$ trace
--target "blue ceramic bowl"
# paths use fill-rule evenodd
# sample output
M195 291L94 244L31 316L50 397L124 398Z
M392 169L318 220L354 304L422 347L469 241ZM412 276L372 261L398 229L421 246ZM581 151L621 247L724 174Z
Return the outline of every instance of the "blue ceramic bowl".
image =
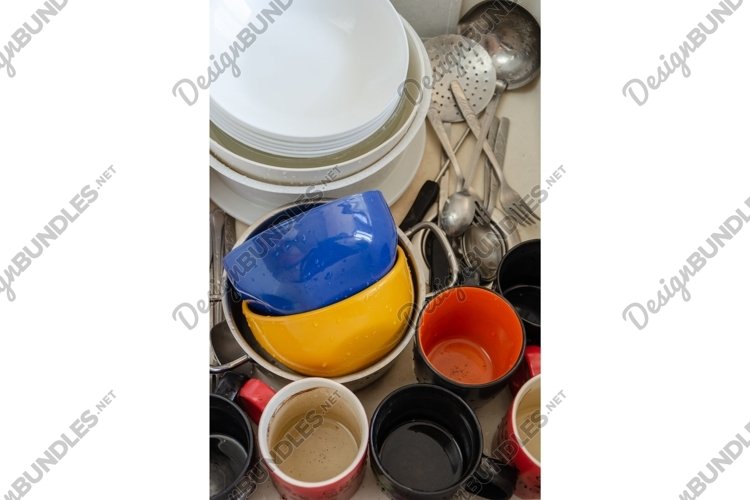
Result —
M270 315L286 315L303 313L333 304L363 290L381 279L394 265L397 253L397 230L386 201L380 191L368 191L326 203L306 211L301 208L299 214L271 226L242 243L225 257L224 266L229 280L243 299L248 300L250 308L256 313Z

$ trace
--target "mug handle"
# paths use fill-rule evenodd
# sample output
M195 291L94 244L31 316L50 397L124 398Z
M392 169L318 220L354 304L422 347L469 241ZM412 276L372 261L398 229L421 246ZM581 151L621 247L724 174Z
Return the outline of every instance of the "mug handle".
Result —
M264 410L269 402L276 392L269 386L258 379L251 379L243 384L238 393L238 403L243 410L248 414L253 422L257 425Z
M512 465L506 464L496 459L483 454L479 466L472 476L464 483L463 490L470 495L493 500L508 500L513 496L518 476L518 470Z
M251 419L256 425L259 423L260 417L271 398L275 395L275 391L265 383L255 378L249 379L246 375L234 372L229 372L222 376L218 383L214 394L224 397L232 401L236 401L241 408Z
M418 232L424 230L428 230L433 233L444 250L447 257L451 275L450 281L443 289L453 287L456 283L458 279L459 269L458 263L450 243L441 229L435 224L431 222L423 221L416 224L404 232L405 236L410 239ZM425 295L425 300L429 300L442 290L431 291Z
M214 391L214 394L221 396L231 401L235 401L243 386L249 378L246 375L234 372L226 374L220 378Z
M526 350L525 357L528 364L531 376L529 377L532 378L541 373L541 346L527 345Z
M527 344L524 352L522 355L522 364L511 377L509 384L512 396L515 396L523 385L532 378L541 373L541 347Z

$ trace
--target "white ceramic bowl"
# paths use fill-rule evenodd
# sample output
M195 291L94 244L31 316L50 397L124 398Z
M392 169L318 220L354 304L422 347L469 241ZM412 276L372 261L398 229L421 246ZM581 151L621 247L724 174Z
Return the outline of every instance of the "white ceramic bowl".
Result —
M423 154L426 140L426 128L423 120L420 126L416 127L413 135L407 134L401 144L379 162L371 167L372 171L364 170L346 178L309 186L276 186L265 183L248 183L246 178L228 168L211 155L210 197L221 208L236 219L251 225L257 218L267 212L285 204L323 198L337 198L358 192L377 189L381 191L389 204L394 203L403 193L411 182L419 168ZM398 148L404 150L398 154L393 152Z
M344 177L339 176L336 167L330 168L321 183L299 186L280 185L256 180L235 171L210 154L210 166L222 179L225 184L235 193L242 198L270 208L281 206L287 203L298 202L305 197L310 197L311 193L320 193L324 196L335 198L366 189L378 189L377 183L388 175L383 170L394 164L420 133L424 140L425 118L431 102L430 95L425 95L419 104L416 117L404 136L385 156L375 163L352 175ZM415 170L410 177L404 176L403 183L405 188L414 176ZM422 157L423 145L416 163L417 168ZM220 207L220 200L215 200Z
M250 148L227 135L215 124L211 123L211 151L213 155L234 170L256 180L285 185L308 185L322 182L333 165L339 169L339 178L343 178L358 172L381 159L402 139L415 120L424 121L426 109L419 104L431 101L429 95L423 95L422 100L418 103L407 98L403 99L392 117L375 133L364 141L338 154L317 158L296 159L269 154ZM427 53L416 31L404 19L403 24L409 40L409 69L407 78L421 83L423 77L432 73Z
M389 0L324 0L288 2L284 11L278 1L273 9L267 0L216 0L211 2L211 54L219 55L238 42L238 35L245 27L253 33L252 42L236 61L241 73L237 78L227 71L211 85L211 102L231 114L235 125L265 137L291 143L300 140L316 143L339 139L366 128L379 128L378 120L395 107L398 88L405 78L408 64L408 46L401 20Z

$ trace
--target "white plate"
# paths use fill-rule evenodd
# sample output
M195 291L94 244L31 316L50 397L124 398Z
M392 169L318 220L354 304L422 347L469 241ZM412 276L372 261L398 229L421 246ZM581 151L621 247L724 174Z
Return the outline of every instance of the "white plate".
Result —
M422 100L417 103L412 99L404 99L397 111L382 128L371 137L339 154L318 158L292 159L288 157L266 154L250 148L236 141L225 133L215 124L211 124L211 152L229 167L242 174L254 179L271 183L291 185L308 185L320 182L334 164L340 169L342 178L358 172L380 160L397 145L415 121L424 121L431 99L429 89L425 89ZM409 79L421 82L424 76L432 74L428 54L416 32L404 19L403 23L409 39Z
M381 190L388 203L392 204L401 197L413 179L420 166L426 141L426 131L423 124L411 143L397 159L381 171L383 175L381 180L377 181L372 176L362 182L339 190L326 191L324 197L338 197L362 191L377 189ZM210 180L210 198L222 209L236 219L246 224L251 224L265 214L278 207L296 200L299 195L289 195L288 199L275 205L245 199L230 188L227 184L224 177L211 167Z
M398 98L375 122L360 130L356 131L347 136L328 141L315 141L311 142L300 139L296 139L292 141L283 141L258 135L237 124L225 111L220 109L216 104L212 103L210 114L215 123L234 139L259 150L272 154L293 157L305 157L330 155L346 149L364 140L375 132L392 116L402 99Z
M393 104L399 85L404 81L408 64L408 43L400 18L389 0L324 0L287 2L287 9L272 13L267 0L213 0L211 4L211 53L218 57L238 41L237 36L244 28L258 33L252 43L236 61L241 73L237 78L228 70L212 84L211 99L234 117L237 123L264 136L290 142L297 138L324 141L344 136L376 120Z
M345 134L326 139L314 138L284 138L270 137L254 130L246 128L242 123L238 123L232 114L214 102L211 102L210 115L227 127L234 128L239 140L247 140L271 146L299 148L335 147L346 144L353 140L368 134L391 116L401 99L397 92L393 100L381 114L371 121Z
M320 157L335 154L345 150L365 140L376 132L393 114L393 108L376 127L357 134L342 140L330 143L310 144L303 144L298 141L287 143L274 141L252 137L246 134L231 122L221 119L218 112L210 114L217 125L228 135L237 141L263 152L275 155L298 158Z

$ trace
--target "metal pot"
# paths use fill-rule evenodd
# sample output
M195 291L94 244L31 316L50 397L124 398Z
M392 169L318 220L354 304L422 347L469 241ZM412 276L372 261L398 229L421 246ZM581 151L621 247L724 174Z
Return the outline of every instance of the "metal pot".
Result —
M458 265L449 242L443 233L434 223L420 222L406 231L398 230L398 241L408 260L414 283L414 303L406 313L410 314L409 325L399 344L383 358L364 369L347 375L330 379L344 385L354 391L362 389L384 375L393 365L398 357L411 342L413 338L419 312L426 300L437 292L427 292L427 279L417 260L410 238L423 230L432 231L447 253L451 268L451 278L445 287L453 286L457 282L458 272ZM221 373L237 367L244 362L252 360L273 385L280 386L306 377L274 361L258 344L248 326L241 310L242 302L224 272L223 277L223 291L222 304L225 317L235 340L245 353L243 357L220 366L211 368L211 373ZM268 214L247 229L243 235L238 238L235 246L241 245L248 238L272 225L276 224L287 218L310 209L323 201L318 201L284 206Z

